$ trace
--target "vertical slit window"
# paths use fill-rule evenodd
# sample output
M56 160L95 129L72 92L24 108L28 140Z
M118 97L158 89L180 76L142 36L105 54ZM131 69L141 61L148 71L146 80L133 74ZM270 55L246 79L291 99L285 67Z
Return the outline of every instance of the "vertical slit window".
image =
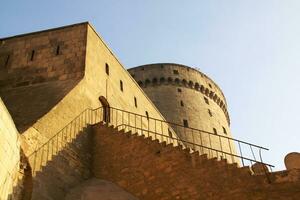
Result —
M134 97L134 102L136 108L137 106L137 99L138 98Z
M60 46L58 45L56 49L56 55L60 55Z
M214 135L215 133L217 136L217 132L216 128L213 128Z
M168 129L168 134L170 138L173 138L172 133L170 129Z
M223 127L223 133L227 135L227 132L225 127Z
M105 64L105 71L108 76L109 74L109 66L106 62Z
M123 83L121 79L120 82L120 89L123 93Z
M34 59L35 54L35 50L32 50L30 60L33 61Z
M149 115L147 111L145 111L145 112L147 119L148 121L149 119Z
M180 103L183 108L184 104L182 100L181 99Z
M183 119L183 123L184 127L188 127L188 121L185 119Z

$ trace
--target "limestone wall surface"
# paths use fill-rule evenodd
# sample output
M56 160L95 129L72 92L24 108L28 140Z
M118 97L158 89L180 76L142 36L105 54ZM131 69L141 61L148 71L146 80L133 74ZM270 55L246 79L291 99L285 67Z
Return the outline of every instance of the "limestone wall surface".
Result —
M29 82L28 85L20 85L16 88L10 88L11 84L8 83L1 86L3 95L10 100L11 107L17 107L14 119L20 119L20 121L30 118L29 126L22 132L21 139L22 148L33 170L33 186L32 193L34 198L38 199L37 194L41 193L49 199L55 199L55 195L51 196L53 194L59 194L63 196L61 188L67 185L72 185L76 184L85 177L80 173L75 173L70 177L70 170L69 165L63 165L68 158L64 159L65 154L60 155L59 153L64 151L67 144L60 145L65 140L68 144L77 139L79 135L73 131L79 132L88 125L80 124L76 123L67 130L63 129L86 109L94 109L102 106L99 97L105 98L111 107L122 109L145 116L147 112L149 117L165 120L161 114L139 86L134 80L91 26L86 23L64 27L16 37L6 40L16 40L20 43L29 39L36 42L30 43L30 48L37 49L35 45L39 46L40 42L46 41L36 55L36 62L41 61L35 65L28 65L29 73L33 78L41 75L33 69L37 66L43 66L47 72L43 83L37 83ZM53 40L66 44L70 41L70 46L63 46L61 54L56 56L50 56L47 60L43 55L50 54L53 47L49 40L50 36L52 41ZM123 118L124 123L140 126L140 128L149 127L149 120L145 117L138 119L139 125L134 123L138 120L132 116L135 115L130 114ZM68 180L64 186L46 180L55 172L62 179ZM47 74L54 68L61 73L56 80L52 80ZM114 119L113 124L116 121L121 122L122 116L121 112L110 112ZM154 127L159 130L168 129L152 122L149 129L154 131ZM17 61L10 60L11 64L7 67L18 66L18 61L22 67L24 59ZM78 166L88 166L85 161L77 158ZM86 147L83 144L78 147L79 156L85 152L80 150ZM68 76L73 73L72 69L76 69L76 78ZM33 115L28 112L34 110L39 110L38 114ZM47 168L47 163L55 160L56 163ZM52 102L44 107L42 106L48 102ZM26 105L22 100L22 96L26 101ZM39 185L43 183L43 187L35 187ZM108 65L109 73L105 72ZM17 79L13 79L13 86ZM68 53L68 48L73 49ZM58 63L57 56L61 59ZM6 50L3 46L2 51ZM41 51L44 47L45 51ZM168 134L168 130L164 133ZM52 100L54 95L55 100Z
M202 73L189 67L177 64L165 63L154 64L145 65L134 68L128 70L149 97L158 108L168 121L181 125L209 132L214 134L209 134L202 132L193 131L182 127L174 127L182 139L195 143L207 146L207 147L235 154L235 144L224 137L232 138L229 123L229 116L227 110L225 97L219 87L212 80ZM212 152L210 157L217 156L216 152ZM203 153L209 153L209 149L203 149ZM186 119L187 125L183 124ZM219 135L225 138L219 137ZM228 159L231 159L229 155Z
M60 101L78 82L84 76L86 33L86 23L74 25L67 28L53 29L50 31L43 31L6 38L0 39L0 94L8 108L20 133L24 131L44 115Z
M11 194L13 190L13 186L16 182L18 177L20 157L20 140L18 131L17 131L13 121L3 102L0 97L0 200L5 199Z

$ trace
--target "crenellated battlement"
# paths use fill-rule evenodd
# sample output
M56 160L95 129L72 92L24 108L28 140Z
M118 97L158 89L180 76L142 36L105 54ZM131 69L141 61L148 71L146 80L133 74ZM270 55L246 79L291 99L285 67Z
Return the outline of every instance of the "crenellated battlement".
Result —
M215 92L201 84L201 83L190 81L192 80L181 79L177 78L173 79L173 78L169 76L170 77L160 77L159 79L155 77L151 79L139 80L137 81L140 86L140 87L144 88L146 87L150 87L162 85L171 85L175 86L188 88L193 89L199 92L208 97L213 101L223 110L225 115L227 119L228 124L230 125L230 118L227 110L226 101L224 97L223 98L218 96Z

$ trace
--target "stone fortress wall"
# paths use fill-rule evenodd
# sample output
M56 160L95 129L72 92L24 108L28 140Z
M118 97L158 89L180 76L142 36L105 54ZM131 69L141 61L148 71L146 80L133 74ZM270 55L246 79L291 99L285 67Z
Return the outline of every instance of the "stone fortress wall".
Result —
M152 170L155 176L148 177L151 185L157 187L156 193L162 193L166 190L158 185L170 178L169 172L173 178L172 184L182 181L183 175L186 181L181 184L187 186L198 164L201 165L200 175L209 173L214 175L217 169L219 175L215 177L206 176L215 183L209 184L200 178L195 179L208 187L215 185L222 187L230 184L219 181L218 177L222 177L225 182L228 177L237 183L235 178L236 173L229 174L223 170L219 170L219 165L228 169L233 165L235 169L237 164L229 164L224 160L209 159L205 162L197 162L191 158L196 156L199 152L191 152L187 149L183 150L181 145L173 145L145 136L128 132L124 133L125 141L116 134L112 137L108 135L105 149L97 148L97 153L105 153L105 157L98 157L89 147L96 146L89 127L76 122L74 128L62 129L71 122L87 108L93 109L102 106L99 97L106 99L110 106L136 113L150 116L141 120L141 128L146 128L159 133L160 129L173 129L169 127L162 127L158 124L148 127L152 117L162 121L166 120L191 127L212 132L216 128L216 139L220 135L231 137L229 122L225 97L215 83L203 74L191 68L176 64L158 64L135 68L127 71L89 23L81 23L64 27L0 39L0 95L4 103L0 102L0 194L5 200L7 196L16 199L10 188L14 186L21 190L22 199L63 199L68 191L93 176L93 172L110 169L110 162L116 167L123 167L124 162L120 158L128 158L132 168L116 170L111 173L125 172L129 169L131 173L129 177L119 176L129 181L143 185L143 177L136 165L146 159L146 167ZM9 184L3 183L9 173L10 178L20 172L20 167L25 169L19 184ZM186 131L179 135L184 139L194 141ZM128 124L135 124L134 118L125 118L124 122ZM183 167L170 170L169 162ZM218 141L211 135L213 145L217 145ZM96 158L104 158L105 161L94 162ZM234 188L224 195L232 196ZM179 152L181 159L171 156ZM19 168L14 169L15 163L21 162ZM99 164L99 168L93 170L95 163ZM244 184L248 185L248 180L243 177ZM157 179L157 186L150 182ZM172 132L175 142L178 137ZM200 193L211 194L208 190ZM203 142L208 142L208 137L205 137ZM241 168L246 171L249 176L249 169ZM189 193L197 193L188 188ZM183 124L183 119L187 120L187 124ZM53 139L58 133L64 133ZM101 138L95 142L104 142ZM170 159L166 156L170 150ZM136 181L137 177L141 177L141 181ZM123 183L115 182L121 186ZM299 193L291 191L294 195ZM167 130L166 136L170 136ZM191 162L192 166L186 166ZM121 154L115 153L120 150Z
M19 131L22 132L35 123L37 119L43 116L61 100L84 76L86 33L85 24L77 24L79 25L55 29L51 31L44 31L16 36L0 39L0 94L7 107L10 112Z
M20 158L20 138L17 130L11 117L0 97L0 187L0 199L6 199L7 196L12 193L13 188L12 186L16 184L16 181L18 177Z
M99 97L105 98L111 107L125 110L145 116L147 111L149 116L161 120L166 120L124 67L88 22L74 25L6 38L0 40L1 69L0 88L0 94L16 125L21 135L21 146L25 156L31 155L83 111L88 108L94 109L102 106ZM83 174L77 173L71 173L73 167L65 164L70 158L58 159L65 156L60 154L50 158L53 167L34 169L41 172L33 175L33 200L40 194L46 195L63 195L63 191L77 184L88 172ZM79 145L75 152L79 158L89 157L86 152L84 144L88 139L82 140L75 140ZM39 154L33 159L29 159L29 165L32 166L36 163L45 163L42 155L46 154L47 148L44 153ZM86 166L86 160L78 159L74 161L77 166ZM59 172L57 176L53 176L53 181L47 181L55 171ZM146 116L142 121L142 127L148 125ZM133 125L135 119L124 117L124 122L130 120ZM9 152L13 155L17 152ZM62 164L66 167L60 168ZM61 152L63 149L56 150ZM61 182L57 180L65 180ZM60 184L53 184L55 182Z
M220 88L211 79L201 72L190 67L178 64L166 63L159 63L140 66L128 70L143 89L148 96L159 109L168 121L183 125L184 126L202 130L213 133L215 135L210 135L203 133L201 137L197 134L187 129L182 128L178 131L181 138L188 141L228 152L235 152L233 143L228 141L224 138L220 138L216 135L220 135L231 138L232 136L230 130L230 121L225 98ZM206 153L210 153L201 148L199 152ZM214 151L211 156L216 156ZM222 146L219 144L221 139Z

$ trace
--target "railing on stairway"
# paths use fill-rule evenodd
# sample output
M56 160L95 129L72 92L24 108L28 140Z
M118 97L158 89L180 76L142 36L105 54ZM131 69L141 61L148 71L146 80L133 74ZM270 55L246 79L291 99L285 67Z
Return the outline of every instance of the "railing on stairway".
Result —
M109 113L110 124L111 124L120 129L132 130L131 131L140 135L151 136L155 139L169 143L179 144L183 144L188 147L193 151L199 151L200 154L207 154L209 158L215 157L222 159L227 159L228 162L232 163L236 162L242 166L250 166L256 163L259 163L265 166L271 171L274 166L270 164L266 163L262 160L262 150L269 150L267 148L218 134L213 133L206 131L184 126L182 125L142 115L116 108L111 107ZM180 134L180 138L176 136Z
M266 166L271 170L275 166L263 162L261 158L261 150L269 150L266 148L239 140L201 130L183 126L178 124L166 121L111 107L107 108L100 107L95 109L88 108L82 112L74 119L31 153L28 158L32 171L32 175L35 176L37 171L62 150L68 146L86 126L102 122L104 122L110 125L113 125L119 129L126 129L126 131L131 131L140 135L150 136L155 139L176 145L183 145L190 148L195 151L199 151L201 154L206 153L210 157L215 157L227 159L230 162L241 162L242 166L251 165L255 163L260 163ZM182 134L180 139L177 135L180 132ZM234 146L238 146L238 151L236 151ZM224 145L226 141L229 145ZM227 150L225 146L229 147ZM247 147L247 149L242 147Z
M37 149L29 156L30 163L33 163L32 169L33 173L43 165L54 155L55 155L77 136L75 135L80 132L83 128L90 124L94 124L100 122L104 119L110 124L116 127L123 128L142 135L151 136L155 139L159 139L168 143L183 144L192 149L198 151L202 154L206 153L210 157L216 157L226 159L230 162L241 162L242 166L252 165L255 163L260 163L268 167L271 171L274 166L263 162L261 154L261 150L268 150L267 148L228 137L201 130L154 118L116 108L110 107L109 112L101 107L96 109L86 109L73 120ZM180 139L176 133L182 133ZM234 150L236 146L238 150Z
M83 129L90 125L98 123L103 120L103 109L102 107L95 109L87 108L78 115L74 119L61 129L44 143L40 146L28 156L28 160L31 166L32 171L32 175L35 176L37 171L39 171L45 164L46 166L47 161L51 160L53 156L57 155L60 151L67 147L67 145L73 141Z

